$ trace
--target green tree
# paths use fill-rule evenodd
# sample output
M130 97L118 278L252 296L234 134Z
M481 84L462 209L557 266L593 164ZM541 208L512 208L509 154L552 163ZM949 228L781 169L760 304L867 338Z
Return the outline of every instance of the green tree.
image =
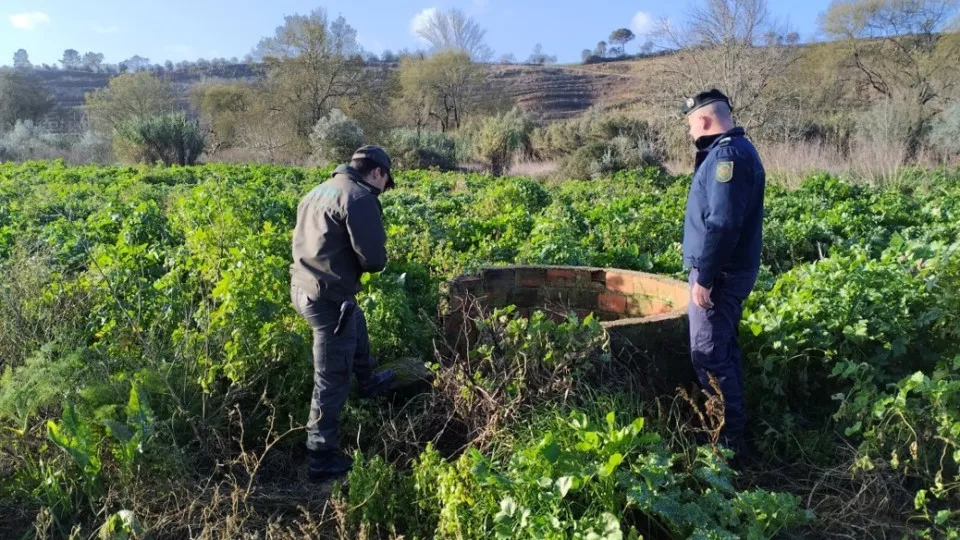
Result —
M95 131L111 137L120 125L136 118L148 118L171 113L176 110L176 104L174 90L169 82L149 72L140 72L132 74L124 74L110 79L107 87L86 94L84 110L88 120Z
M20 49L15 52L13 59L13 67L17 69L31 69L33 66L29 59L28 52L24 49Z
M423 129L427 126L431 118L432 95L425 79L425 73L427 64L423 59L410 56L406 56L400 60L398 80L399 78L400 92L393 102L394 117L403 124L414 127L418 138Z
M870 87L886 99L911 105L918 111L908 125L906 141L908 155L913 155L918 150L930 121L937 113L936 103L947 98L946 91L955 87L960 81L960 72L956 59L960 57L960 39L957 34L947 32L960 7L960 0L834 0L820 19L821 28L828 36L843 41L846 54L845 61L851 64Z
M443 132L460 128L469 112L475 105L478 87L482 84L482 71L478 65L472 62L469 56L464 52L448 51L424 60L423 81L430 99L429 115L439 123Z
M421 129L431 122L436 122L442 132L459 129L465 120L468 113L476 107L479 86L482 82L482 70L466 53L450 50L427 58L412 56L404 57L401 61L399 77L400 93L394 104L398 117L408 125Z
M103 53L88 52L83 55L82 60L83 66L88 69L92 71L99 72L103 62L104 58Z
M62 59L60 60L65 70L75 70L82 67L82 59L78 51L74 49L68 49L64 51Z
M612 43L619 44L620 54L625 54L625 47L627 43L635 39L635 35L629 28L621 28L612 32L608 39Z
M248 113L257 97L255 89L245 84L229 84L217 83L197 87L190 93L190 99L193 109L198 112L202 124L209 133L209 143L210 151L214 152L220 149L235 146L238 141L238 137L243 124L251 120Z
M126 68L130 71L136 72L147 69L150 65L150 61L149 58L145 58L138 55L134 55L134 56L128 59L121 62L121 66Z
M0 71L0 132L13 128L18 120L26 120L37 121L53 108L53 102L49 93L37 77L18 71Z

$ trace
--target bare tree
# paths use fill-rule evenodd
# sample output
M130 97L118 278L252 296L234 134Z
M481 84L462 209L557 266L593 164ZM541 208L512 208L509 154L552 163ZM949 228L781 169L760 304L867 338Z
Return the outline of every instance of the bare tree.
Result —
M594 51L595 55L603 59L607 53L607 42L603 41L598 42Z
M277 28L274 36L262 39L252 53L253 59L262 59L267 66L269 91L274 97L273 106L285 112L294 124L299 135L306 138L318 120L326 115L341 100L358 96L364 82L363 61L360 55L361 49L356 40L356 32L342 16L329 23L324 9L316 9L308 15L286 16L284 25Z
M429 42L435 52L449 50L462 51L466 53L475 61L483 62L489 60L494 52L485 44L484 39L486 31L482 28L471 18L466 16L461 10L454 8L447 11L434 10L421 28L417 28L417 34Z
M543 65L544 64L551 64L556 63L557 59L556 55L549 55L543 52L542 44L538 43L537 42L531 55L527 60L527 63Z
M868 86L885 98L899 102L915 110L906 140L908 155L913 155L918 149L925 128L938 111L934 104L957 86L960 76L957 61L960 56L960 40L956 34L947 33L952 20L957 16L960 0L835 0L820 18L821 27L828 36L842 40L846 48L848 62L857 70Z
M785 47L779 36L789 35L789 28L772 20L765 0L706 0L703 4L695 8L684 22L675 26L665 19L660 22L654 33L662 48L675 50L664 70L667 84L663 98L673 104L681 98L696 92L714 87L723 91L729 96L739 123L750 129L760 129L787 103L795 102L790 95L774 94L772 86L783 78L789 67L799 58L800 52L796 47ZM770 34L777 36L770 45L760 46Z

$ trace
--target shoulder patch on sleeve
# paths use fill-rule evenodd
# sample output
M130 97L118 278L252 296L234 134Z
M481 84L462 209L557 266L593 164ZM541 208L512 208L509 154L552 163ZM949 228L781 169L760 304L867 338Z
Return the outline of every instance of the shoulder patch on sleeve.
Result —
M716 167L716 178L718 182L725 183L730 181L733 177L734 163L733 161L718 161Z

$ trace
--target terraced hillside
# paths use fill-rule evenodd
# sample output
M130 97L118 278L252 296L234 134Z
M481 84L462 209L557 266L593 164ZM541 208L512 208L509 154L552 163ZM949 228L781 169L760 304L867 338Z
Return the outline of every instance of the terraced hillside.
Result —
M571 118L594 106L607 104L616 97L630 91L635 79L629 75L584 70L579 67L516 65L494 66L488 75L488 87L500 89L526 111L541 121L551 121Z
M611 73L587 70L577 66L495 65L489 68L485 90L490 96L504 96L510 98L535 118L542 121L551 121L573 117L596 105L606 105L630 92L636 79L633 74ZM47 126L56 131L68 131L75 128L82 116L79 110L85 94L106 86L112 74L60 70L36 72L53 95L57 105L56 110L46 121ZM182 105L186 108L189 88L203 81L219 80L230 81L238 80L249 81L256 80L257 74L248 64L237 64L201 71L167 73L180 93Z
M55 102L54 112L45 119L46 126L52 130L62 132L76 129L78 122L83 118L79 108L84 102L85 94L107 86L111 77L117 74L91 72L78 70L74 71L60 70L55 71L37 70L33 71L43 82L52 95ZM169 78L178 92L178 97L182 107L186 109L188 105L188 92L191 87L203 81L215 80L236 81L254 81L257 76L254 70L248 64L235 64L219 67L213 67L200 71L184 72L180 71L164 73Z

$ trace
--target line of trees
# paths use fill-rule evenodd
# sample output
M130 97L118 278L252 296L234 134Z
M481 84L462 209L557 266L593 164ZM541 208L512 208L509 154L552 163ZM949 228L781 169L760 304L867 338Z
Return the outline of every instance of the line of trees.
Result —
M169 60L161 64L152 64L150 59L136 55L115 64L104 63L105 57L103 53L89 51L82 54L74 49L65 49L58 64L50 65L46 64L36 65L31 62L28 52L24 49L19 49L14 53L12 66L19 70L51 70L84 71L114 74L147 70L158 72L184 72L197 69L206 69L244 63L236 57L231 58L199 59L195 61L183 61L175 63ZM387 54L393 55L387 51L384 60Z
M607 59L617 59L629 56L626 49L627 44L637 38L636 34L628 28L618 28L611 33L606 41L599 41L593 49L586 48L581 51L581 61L586 64L601 62ZM641 46L639 51L641 55L648 55L652 53L655 47L654 42L648 40Z

